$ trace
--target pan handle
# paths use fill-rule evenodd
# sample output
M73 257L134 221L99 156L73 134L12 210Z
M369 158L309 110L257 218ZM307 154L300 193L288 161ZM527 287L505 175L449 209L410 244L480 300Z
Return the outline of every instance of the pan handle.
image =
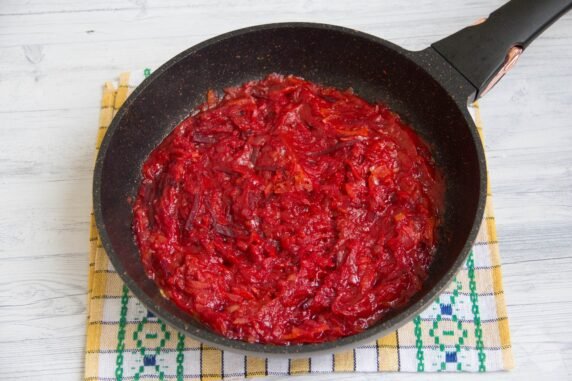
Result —
M475 99L479 98L486 94L515 63L524 49L549 26L568 11L572 6L572 0L511 0L491 14L486 20L480 20L474 25L465 28L433 44L433 48L476 88Z

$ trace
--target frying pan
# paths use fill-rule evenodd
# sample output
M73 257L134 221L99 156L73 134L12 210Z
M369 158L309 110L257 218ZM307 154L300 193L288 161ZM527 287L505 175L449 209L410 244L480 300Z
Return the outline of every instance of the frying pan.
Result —
M481 222L485 202L487 178L483 148L475 126L467 110L467 103L485 94L514 63L522 51L546 28L571 8L572 0L511 0L479 24L468 27L435 43L425 50L412 52L381 39L358 31L330 25L307 23L285 23L256 26L224 34L194 46L173 58L158 69L137 88L117 113L102 143L96 162L93 187L95 216L102 243L113 265L130 290L153 312L176 329L200 341L225 349L262 356L298 357L346 349L394 330L427 307L447 286L466 260ZM142 164L149 154L176 125L184 119L202 102L208 89L222 90L255 79L259 79L272 72L296 75L317 83L342 89L352 87L358 95L372 102L382 102L398 113L428 142L437 164L446 176L445 212L439 234L439 243L429 276L423 287L404 308L392 312L377 324L358 334L327 343L284 346L255 344L225 338L200 323L162 296L157 286L145 273L132 234L132 211L128 199L136 196Z

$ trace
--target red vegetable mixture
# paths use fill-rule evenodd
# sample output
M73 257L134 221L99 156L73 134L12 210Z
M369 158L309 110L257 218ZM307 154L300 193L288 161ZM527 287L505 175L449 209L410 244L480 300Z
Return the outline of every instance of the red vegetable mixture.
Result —
M142 167L143 178L134 207L134 232L145 268L167 296L183 309L219 333L229 338L253 342L285 345L328 341L360 332L374 324L388 312L405 304L421 287L433 258L443 192L443 181L435 167L428 148L400 118L383 105L369 103L348 91L320 86L297 77L272 74L262 80L227 89L221 100L211 91L199 112L183 121L151 154Z

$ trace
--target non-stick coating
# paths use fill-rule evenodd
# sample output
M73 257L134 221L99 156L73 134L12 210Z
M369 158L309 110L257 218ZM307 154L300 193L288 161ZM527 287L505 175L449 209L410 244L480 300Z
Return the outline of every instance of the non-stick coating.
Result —
M374 37L347 29L325 25L292 23L261 26L230 33L208 41L185 51L160 68L135 91L116 116L103 142L96 164L94 183L94 203L97 223L104 246L113 264L130 289L146 306L171 325L202 341L236 351L269 355L299 356L342 349L376 337L400 326L425 307L443 290L463 264L474 240L483 209L486 178L483 153L478 135L466 108L466 98L472 90L433 50L413 53ZM389 315L378 324L362 333L327 343L295 346L280 346L253 344L227 339L213 332L180 310L172 303L161 296L154 282L146 277L132 233L132 212L129 200L135 196L140 179L141 164L158 143L200 103L204 102L207 90L214 89L221 93L224 88L262 77L273 72L297 75L314 82L343 89L351 87L361 96L373 102L382 101L401 114L430 145L438 165L445 172L447 184L445 214L438 252L429 279L407 308Z

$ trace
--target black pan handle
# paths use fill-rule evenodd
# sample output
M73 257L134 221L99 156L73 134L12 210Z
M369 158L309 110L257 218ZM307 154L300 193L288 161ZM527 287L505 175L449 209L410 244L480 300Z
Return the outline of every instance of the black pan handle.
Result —
M475 99L482 96L495 85L502 76L513 66L524 49L549 26L568 11L572 6L572 0L511 0L491 14L486 20L463 29L433 44L432 47L476 88Z

